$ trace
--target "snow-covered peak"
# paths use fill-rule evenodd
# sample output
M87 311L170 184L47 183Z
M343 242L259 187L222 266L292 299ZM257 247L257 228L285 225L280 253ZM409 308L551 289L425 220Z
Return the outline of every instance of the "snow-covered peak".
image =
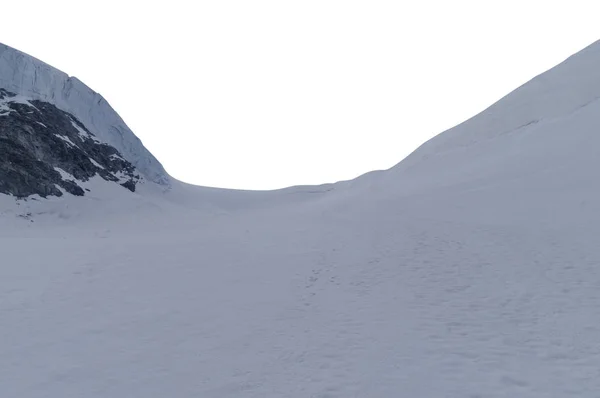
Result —
M169 185L170 178L156 158L150 153L103 97L88 87L75 77L70 77L66 74L24 53L0 43L0 87L17 94L25 97L49 102L65 112L72 114L98 138L114 147L149 180L164 185Z

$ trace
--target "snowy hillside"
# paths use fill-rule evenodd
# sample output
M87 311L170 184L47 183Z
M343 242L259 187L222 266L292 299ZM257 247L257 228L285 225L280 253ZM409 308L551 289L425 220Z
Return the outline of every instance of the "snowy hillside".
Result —
M442 184L446 185L461 182L475 178L488 178L490 173L507 173L506 166L519 175L530 165L515 164L515 156L532 160L537 153L545 160L554 156L572 158L577 156L549 152L555 150L562 151L561 146L580 148L582 144L577 137L593 141L595 136L579 130L594 128L595 120L583 120L597 105L600 95L600 40L549 71L533 79L470 120L431 139L388 173L390 179L409 178L422 189L423 185L439 186L440 181L432 178L428 184L423 177L431 171L445 180ZM576 131L565 130L567 124ZM404 184L391 184L397 187Z
M600 188L597 177L600 160L600 43L596 43L552 70L534 79L476 117L434 138L394 168L338 184L263 192L233 191L196 187L174 182L171 191L149 183L133 193L107 182L89 196L15 201L0 194L0 320L0 395L10 397L292 397L369 397L596 397L600 388L599 310L600 306Z

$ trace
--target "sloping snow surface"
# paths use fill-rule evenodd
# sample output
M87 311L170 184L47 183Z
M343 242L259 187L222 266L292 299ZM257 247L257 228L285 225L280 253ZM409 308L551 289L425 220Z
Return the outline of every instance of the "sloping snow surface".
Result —
M21 398L110 397L378 398L399 397L597 397L600 390L600 105L600 46L596 44L515 92L470 121L435 138L391 170L369 174L352 181L317 187L299 187L269 192L243 192L194 187L175 182L168 192L148 182L134 194L98 179L88 182L96 187L86 197L18 200L0 195L0 396ZM574 94L571 87L586 87ZM581 68L595 62L596 68Z

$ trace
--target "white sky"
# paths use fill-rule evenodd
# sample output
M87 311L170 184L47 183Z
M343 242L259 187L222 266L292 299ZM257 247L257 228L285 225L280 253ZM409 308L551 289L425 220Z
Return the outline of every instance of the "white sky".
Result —
M479 1L278 0L148 1L17 0L1 2L0 41L28 53L78 78L103 95L175 178L195 184L222 187L261 189L301 184L315 184L353 178L370 170L390 168L430 137L470 117L536 75L600 38L599 1Z

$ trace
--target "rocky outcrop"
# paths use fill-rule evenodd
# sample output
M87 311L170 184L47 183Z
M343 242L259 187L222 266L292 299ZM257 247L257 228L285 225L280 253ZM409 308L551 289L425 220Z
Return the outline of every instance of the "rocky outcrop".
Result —
M64 191L79 196L85 195L85 190L79 185L97 175L107 181L115 182L132 191L140 179L134 166L114 147L102 142L73 115L63 111L48 102L34 100L0 89L0 193L23 197L37 194L43 197L52 196L62 196Z
M47 102L72 115L101 141L113 146L122 154L123 158L127 160L149 180L162 185L169 185L169 177L162 166L153 155L149 152L102 96L92 90L80 81L28 55L0 43L0 87L19 95L36 100Z

